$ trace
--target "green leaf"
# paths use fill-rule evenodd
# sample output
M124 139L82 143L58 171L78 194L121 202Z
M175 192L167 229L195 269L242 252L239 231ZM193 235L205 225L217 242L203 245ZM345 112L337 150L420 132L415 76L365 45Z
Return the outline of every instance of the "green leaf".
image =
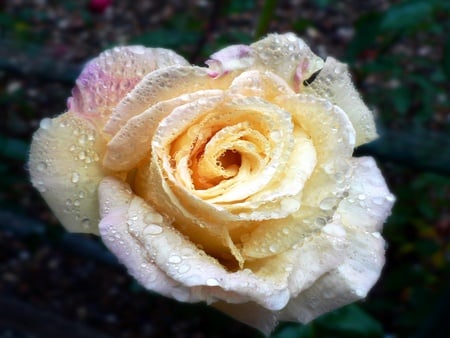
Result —
M391 32L404 33L404 31L411 32L423 25L426 24L432 15L433 9L433 4L429 1L417 0L419 1L408 1L391 6L385 13L382 19L380 27L384 32Z
M28 144L21 140L5 137L0 135L0 156L10 159L21 160L23 161L27 159L29 148Z
M368 49L376 47L377 36L379 33L380 17L380 13L368 13L368 14L361 16L359 20L357 21L355 29L356 33L353 39L350 43L347 49L347 59L352 62L360 53Z
M313 326L309 325L295 324L285 324L285 325L281 327L282 328L276 331L278 332L271 337L273 338L315 338Z
M383 336L383 331L380 323L359 307L358 305L352 304L320 317L315 323L319 333L316 337L360 337L375 338Z

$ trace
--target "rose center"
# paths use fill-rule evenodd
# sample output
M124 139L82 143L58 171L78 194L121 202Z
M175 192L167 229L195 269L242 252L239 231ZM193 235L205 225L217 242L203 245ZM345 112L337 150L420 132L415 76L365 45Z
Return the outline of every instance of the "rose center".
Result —
M234 150L226 150L218 159L218 165L224 169L228 172L233 172L233 176L235 176L241 164L241 154Z

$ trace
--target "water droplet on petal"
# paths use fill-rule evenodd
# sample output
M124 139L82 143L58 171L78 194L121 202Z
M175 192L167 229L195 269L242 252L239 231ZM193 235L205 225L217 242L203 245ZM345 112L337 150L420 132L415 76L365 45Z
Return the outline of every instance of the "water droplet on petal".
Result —
M161 234L163 232L163 228L161 226L154 224L149 224L145 229L145 234L156 235Z
M176 264L181 263L182 259L180 256L176 255L173 255L169 257L168 262L174 264Z
M73 172L71 176L71 181L72 183L76 183L79 182L80 176L81 175L77 172Z
M319 207L320 209L325 211L333 209L333 208L336 204L337 200L336 199L332 197L329 197L324 199L319 203Z
M178 273L183 274L189 271L191 267L188 263L180 265L178 269Z
M269 246L269 250L271 253L275 253L277 252L279 248L276 244L273 244Z
M395 197L391 194L390 194L385 197L387 201L392 202L396 201L395 200Z
M297 200L293 198L285 198L287 199L283 199L280 204L283 211L290 213L297 211L300 207L300 202Z
M376 205L383 205L384 203L384 198L380 197L376 197L372 198L372 203Z
M40 128L45 129L49 129L52 125L52 120L49 118L45 118L40 121Z
M90 219L86 218L84 218L81 222L82 227L86 229L90 228L91 224Z
M216 286L220 285L217 279L213 278L210 278L206 280L206 285L211 286Z
M39 162L37 165L36 169L41 172L45 171L47 168L47 164L44 162Z

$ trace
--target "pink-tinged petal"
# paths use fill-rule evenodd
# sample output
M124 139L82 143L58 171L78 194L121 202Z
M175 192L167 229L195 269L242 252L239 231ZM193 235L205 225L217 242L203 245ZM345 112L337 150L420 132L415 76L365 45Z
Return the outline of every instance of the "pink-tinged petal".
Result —
M154 71L143 78L141 82L118 103L106 124L104 129L109 135L114 135L132 118L142 113L153 105L182 95L202 90L215 89L226 89L233 78L224 76L219 79L214 79L208 76L206 68L194 67L190 67L174 66Z
M373 158L370 157L352 158L353 172L351 179L350 187L345 198L340 203L336 211L335 217L339 217L344 225L357 228L362 228L370 232L380 231L384 222L390 214L395 198L389 191L384 179Z
M158 48L147 48L140 46L128 46L126 47L118 47L104 52L87 64L76 81L76 85L73 90L72 96L68 101L69 110L82 115L87 118L97 120L105 121L119 101L139 83L144 76L153 71L160 68L164 68L173 65L189 65L186 60L172 51Z
M108 143L106 152L103 161L105 167L117 170L130 170L135 167L141 161L150 155L151 141L159 123L177 107L199 99L207 99L211 96L216 96L222 92L219 90L200 90L190 94L184 94L168 100L158 102L140 114L131 118L127 122ZM133 151L129 152L131 143L133 146Z
M102 211L102 218L99 226L100 234L104 243L128 269L129 273L142 285L146 288L154 291L166 296L182 301L190 298L190 290L167 276L164 272L155 265L145 249L141 244L135 240L129 224L130 216L130 209L133 203L133 196L129 187L117 180L111 177L105 177L99 187L100 207ZM154 222L149 225L148 231L158 232L161 228L158 222ZM154 219L158 219L162 220L163 218L154 213Z
M106 144L101 135L88 120L83 119L79 115L69 112L52 119L46 119L42 120L40 129L34 134L30 152L29 166L32 183L40 192L52 210L67 230L77 232L97 233L99 216L97 198L97 187L103 176L108 173L100 165L100 156L105 150Z
M303 91L327 99L345 111L354 127L356 132L356 146L369 142L375 139L377 136L373 113L367 107L352 83L351 77L346 65L330 57L329 57L316 77L308 86L304 87Z
M293 298L281 313L280 320L296 321L306 323L327 312L358 300L364 298L375 283L379 277L384 263L384 241L378 233L373 234L362 230L346 229L346 238L347 242L346 251L339 266L335 269L324 275L320 278L308 289L301 293L295 298Z
M254 60L251 48L246 45L233 45L225 48L211 55L209 60L206 61L206 63L209 67L209 75L214 78L219 77L232 71L245 69L249 67L253 64Z
M284 34L270 34L265 38L256 42L250 46L252 50L255 60L252 68L268 71L272 72L284 79L296 92L301 92L303 85L303 81L307 79L314 73L322 68L324 62L321 58L314 54L304 41L291 32Z

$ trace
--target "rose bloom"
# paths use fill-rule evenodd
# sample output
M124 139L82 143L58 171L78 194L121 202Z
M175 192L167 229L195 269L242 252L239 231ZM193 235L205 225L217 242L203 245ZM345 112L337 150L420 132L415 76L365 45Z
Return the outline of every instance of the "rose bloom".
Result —
M307 322L328 311L365 297L378 278L384 262L384 241L379 233L394 201L373 159L369 157L352 158L353 148L376 138L374 118L354 88L346 66L332 58L321 59L299 38L290 33L281 35L273 34L251 45L233 45L213 54L203 67L192 66L183 58L170 50L137 46L119 47L106 51L86 65L76 82L67 112L52 119L45 118L33 138L29 164L32 182L68 231L99 234L105 244L145 288L184 302L206 302L235 318L269 334L279 321Z

